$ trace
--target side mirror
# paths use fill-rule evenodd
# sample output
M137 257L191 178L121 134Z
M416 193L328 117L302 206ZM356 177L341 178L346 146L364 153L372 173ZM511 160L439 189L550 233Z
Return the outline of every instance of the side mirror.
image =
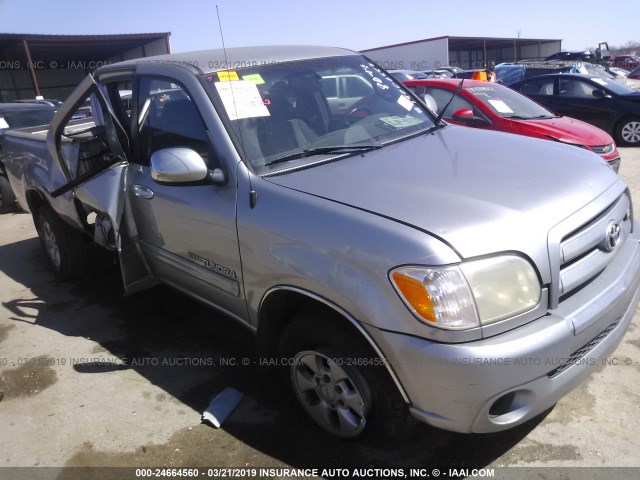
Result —
M468 124L479 125L485 125L489 123L488 121L481 117L475 116L472 110L468 108L464 108L458 110L454 112L451 118L456 121Z
M600 99L607 98L607 95L605 91L601 89L594 89L592 93L593 96Z
M151 157L151 177L157 183L166 185L203 184L209 183L222 185L226 183L226 176L221 169L216 169L210 172L203 158L196 152L190 148L180 147L171 147L154 152Z

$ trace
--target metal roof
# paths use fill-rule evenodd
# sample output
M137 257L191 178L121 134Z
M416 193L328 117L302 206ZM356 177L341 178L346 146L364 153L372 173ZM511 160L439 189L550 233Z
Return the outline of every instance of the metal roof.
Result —
M101 71L127 66L137 65L142 61L146 63L166 63L181 64L190 68L199 70L204 73L209 73L221 70L230 70L273 63L292 62L310 59L318 59L339 56L345 56L357 54L357 52L341 48L333 47L294 45L239 47L235 48L206 50L171 54L148 57L141 60L130 60L113 64L102 68Z
M27 42L32 57L34 61L65 63L69 61L89 61L104 60L158 39L166 39L170 36L170 32L162 32L158 33L111 34L97 35L60 35L5 33L0 33L0 52L4 52L4 57L26 61L23 41Z
M515 41L519 46L530 45L537 45L538 43L553 42L561 42L561 39L544 39L522 38L478 37L448 36L436 37L395 44L388 45L362 50L363 53L376 51L389 48L430 42L444 39L448 40L450 50L459 49L465 49L482 48L486 40L488 48L512 47Z

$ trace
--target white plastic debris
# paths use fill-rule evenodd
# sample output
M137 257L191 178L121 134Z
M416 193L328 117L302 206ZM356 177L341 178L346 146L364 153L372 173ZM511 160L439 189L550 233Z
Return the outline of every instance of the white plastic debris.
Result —
M231 387L226 388L213 399L208 407L204 412L202 416L202 421L208 423L216 428L220 428L222 423L224 422L237 406L243 398L244 394Z

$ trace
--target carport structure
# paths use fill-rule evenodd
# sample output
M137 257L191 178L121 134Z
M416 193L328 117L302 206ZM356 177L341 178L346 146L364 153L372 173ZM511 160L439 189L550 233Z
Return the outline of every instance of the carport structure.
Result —
M103 65L125 60L170 53L169 32L147 33L104 35L49 35L0 33L0 101L7 102L17 99L28 99L40 95L46 98L55 98L64 100L86 74Z
M367 55L385 68L392 69L426 70L438 68L446 65L457 66L464 69L481 68L488 62L494 61L495 63L510 62L528 59L541 59L554 53L561 51L561 39L537 39L481 37L442 36L362 50Z

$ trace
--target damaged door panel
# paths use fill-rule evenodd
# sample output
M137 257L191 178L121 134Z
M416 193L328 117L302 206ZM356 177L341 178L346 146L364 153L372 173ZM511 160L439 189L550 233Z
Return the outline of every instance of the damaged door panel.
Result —
M51 193L54 198L72 189L76 202L76 206L88 232L96 243L119 254L124 289L127 294L153 286L156 282L136 243L138 236L133 217L128 211L126 194L129 153L129 133L118 118L110 103L107 92L97 85L93 77L89 75L64 106L62 114L55 118L47 140L49 150L53 158L59 163L69 182ZM73 114L86 102L88 98L90 107L90 117L73 121Z

